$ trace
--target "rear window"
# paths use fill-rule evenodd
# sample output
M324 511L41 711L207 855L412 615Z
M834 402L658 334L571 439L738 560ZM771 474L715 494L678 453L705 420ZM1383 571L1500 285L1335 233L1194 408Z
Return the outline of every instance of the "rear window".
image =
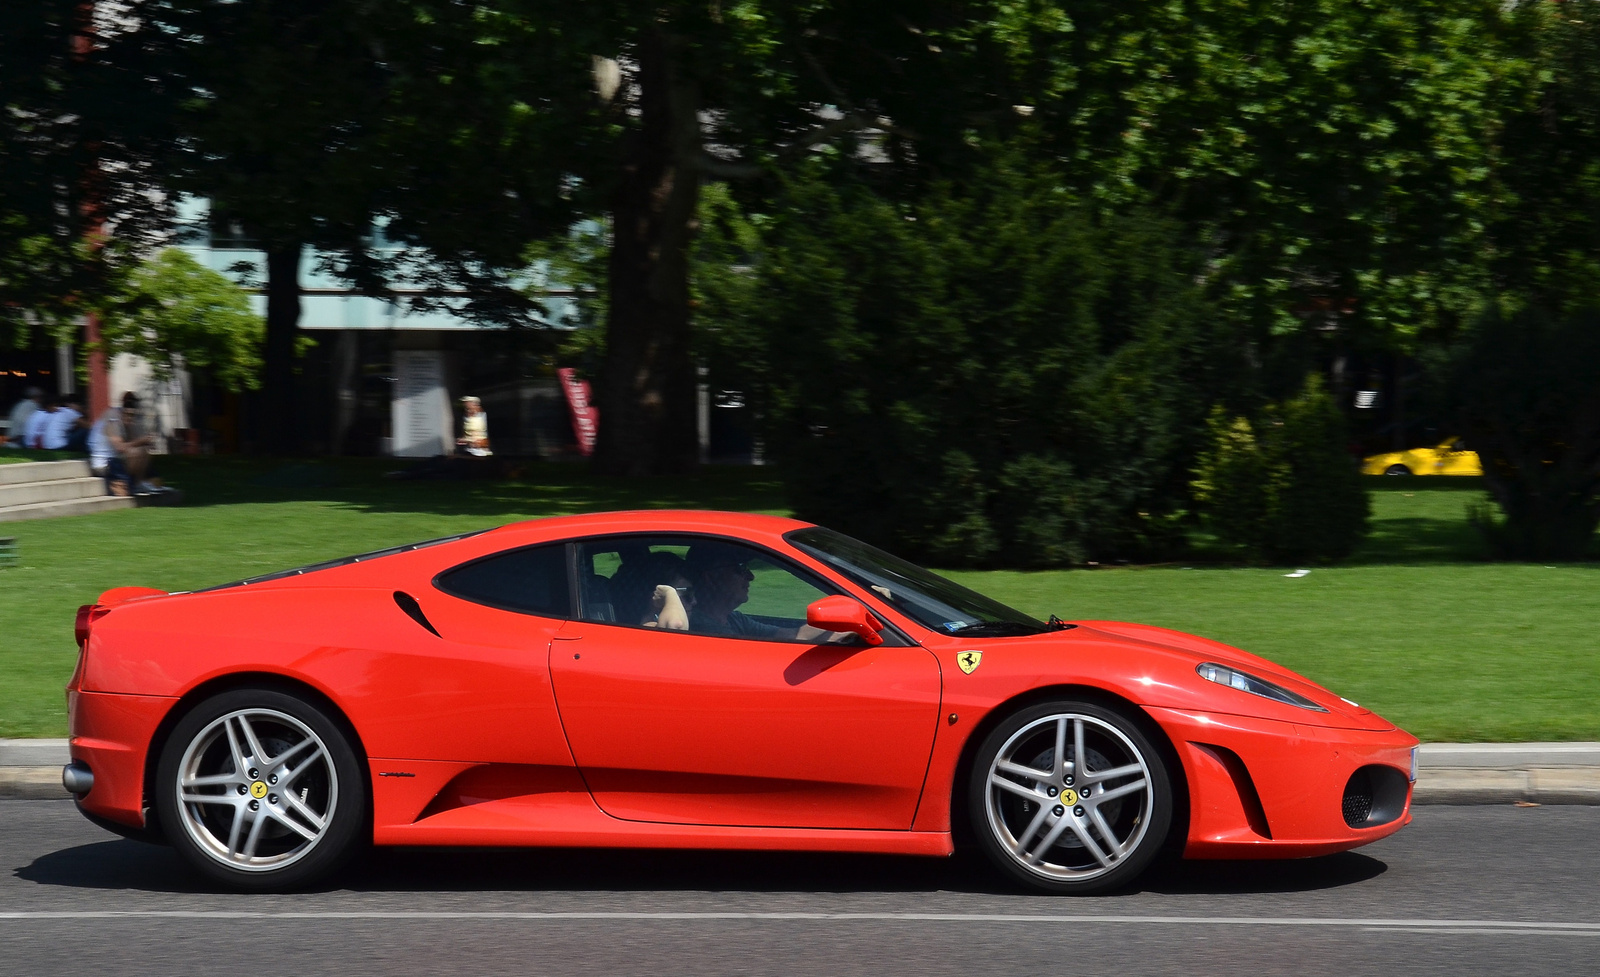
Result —
M571 607L565 544L554 544L514 550L484 557L440 573L433 582L439 590L462 599L506 610L565 619L570 615Z

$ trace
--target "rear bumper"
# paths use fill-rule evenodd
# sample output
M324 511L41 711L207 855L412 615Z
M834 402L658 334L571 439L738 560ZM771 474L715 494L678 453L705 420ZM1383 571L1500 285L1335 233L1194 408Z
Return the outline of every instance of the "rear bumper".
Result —
M108 821L134 828L145 828L144 784L148 749L161 722L178 699L165 697L97 693L69 690L69 750L73 763L87 768L92 774L92 788L76 799L79 808L89 819Z
M1261 858L1313 856L1348 850L1389 836L1411 821L1411 784L1406 784L1404 801L1390 821L1368 826L1350 827L1342 811L1346 787L1358 769L1372 765L1393 768L1409 781L1415 738L1399 729L1380 731L1333 729L1221 714L1151 708L1146 711L1163 727L1179 753L1189 786L1190 820L1185 856L1193 858Z

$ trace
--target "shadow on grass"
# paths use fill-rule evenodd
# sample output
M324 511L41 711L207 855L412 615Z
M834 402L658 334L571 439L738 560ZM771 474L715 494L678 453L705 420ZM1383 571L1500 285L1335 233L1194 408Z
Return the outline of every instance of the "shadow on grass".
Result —
M1343 565L1363 565L1426 562L1483 561L1489 559L1489 550L1482 536L1467 523L1464 516L1454 521L1442 518L1410 517L1374 520L1369 535Z
M466 466L452 475L489 472L503 477L388 478L388 474L416 466L412 460L381 458L278 460L217 456L201 458L174 457L161 460L167 480L184 489L186 508L310 501L361 512L480 517L485 527L525 518L625 509L685 508L786 513L790 511L777 470L765 467L707 466L692 475L628 478L595 476L585 464L496 459L496 468ZM1467 505L1485 497L1481 477L1370 477L1362 479L1375 504L1370 534L1343 566L1487 561L1490 556L1487 544L1466 518ZM1184 563L1238 566L1235 556L1219 550L1211 537L1196 531Z
M959 892L975 894L1020 894L974 854L963 853L951 858L787 852L692 851L588 849L380 849L370 851L315 891L390 892L518 891L522 892L709 891L736 892ZM1386 864L1369 856L1348 852L1319 858L1252 862L1214 861L1181 862L1153 870L1132 893L1193 894L1283 893L1322 890L1362 883L1384 873ZM71 888L176 893L216 891L186 867L172 848L117 839L48 853L15 871L16 878L36 884Z
M1433 493L1449 493L1454 492L1479 493L1487 491L1484 479L1480 476L1376 476L1362 476L1362 484L1369 492L1380 493L1384 492L1411 493L1422 491Z
M540 516L623 509L670 508L724 509L776 512L788 511L781 485L772 469L746 466L707 466L695 474L630 479L591 475L584 464L506 460L498 478L392 478L387 474L408 469L410 462L398 459L353 459L277 461L237 458L173 458L163 464L167 480L183 489L187 507L302 501L326 503L368 512L419 512L437 515L484 516L487 522L504 521L514 516Z

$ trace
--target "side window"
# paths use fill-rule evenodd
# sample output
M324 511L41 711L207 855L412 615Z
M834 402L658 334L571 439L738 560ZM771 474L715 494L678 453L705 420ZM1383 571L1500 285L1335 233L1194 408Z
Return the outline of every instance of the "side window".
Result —
M719 539L687 536L640 536L604 538L580 543L578 558L582 616L585 620L723 636L814 643L827 635L805 626L806 605L832 592L760 549Z
M570 615L570 596L564 543L508 551L479 559L443 572L435 578L435 586L443 592L474 602L503 609L565 619Z

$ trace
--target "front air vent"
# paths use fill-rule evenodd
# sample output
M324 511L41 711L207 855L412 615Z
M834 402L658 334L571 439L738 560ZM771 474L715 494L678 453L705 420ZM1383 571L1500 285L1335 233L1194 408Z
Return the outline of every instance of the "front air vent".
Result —
M1346 785L1342 800L1342 817L1350 828L1370 828L1390 823L1398 819L1404 813L1408 791L1407 775L1398 769L1383 765L1369 765L1360 768L1353 773Z
M1347 825L1353 827L1364 827L1372 809L1372 797L1365 784L1358 786L1353 782L1347 787L1342 802L1342 814Z

